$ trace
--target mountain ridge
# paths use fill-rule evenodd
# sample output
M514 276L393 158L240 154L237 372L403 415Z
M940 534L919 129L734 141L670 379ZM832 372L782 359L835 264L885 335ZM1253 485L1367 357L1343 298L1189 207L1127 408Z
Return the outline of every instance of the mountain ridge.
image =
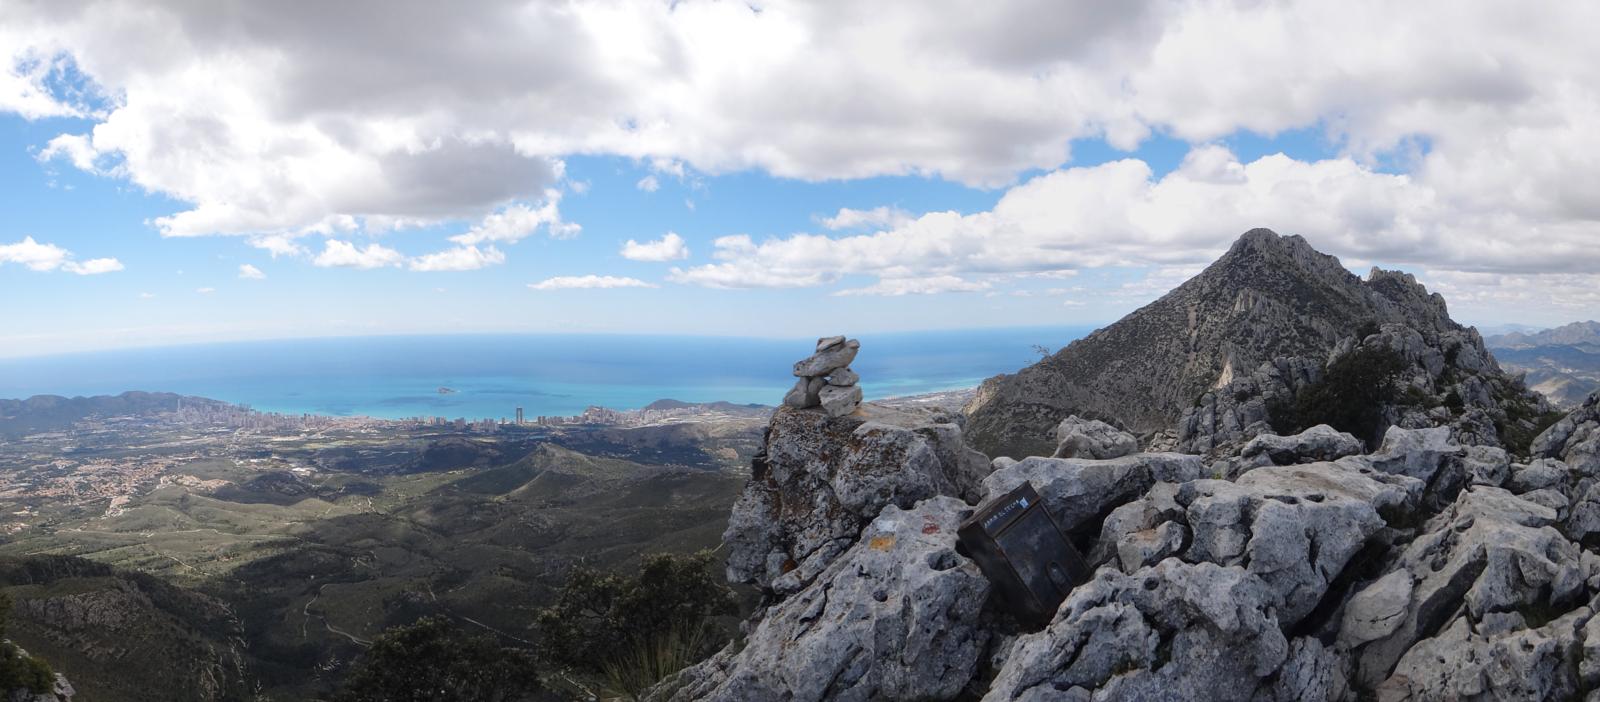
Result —
M1336 257L1319 252L1302 237L1260 228L1243 233L1224 255L1167 294L1016 373L987 379L967 407L971 443L991 455L1049 455L1049 430L1068 414L1101 419L1146 436L1171 428L1200 395L1279 357L1326 357L1338 343L1362 326L1398 322L1429 336L1467 330L1450 319L1444 297L1427 291L1411 274L1374 268L1365 280L1346 269Z

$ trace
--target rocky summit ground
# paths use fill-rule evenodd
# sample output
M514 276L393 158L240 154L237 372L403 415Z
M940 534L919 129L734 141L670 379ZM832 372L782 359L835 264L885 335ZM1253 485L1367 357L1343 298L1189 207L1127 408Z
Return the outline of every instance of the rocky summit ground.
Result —
M1229 456L1129 451L1130 438L1075 419L1055 438L1076 457L999 458L988 464L964 442L961 414L866 406L851 416L829 417L819 409L779 409L726 533L729 579L763 587L768 604L744 624L744 637L650 691L651 700L1511 700L1600 698L1600 463L1600 393L1535 438L1529 457L1454 441L1451 428L1389 428L1377 449L1322 425L1295 436L1260 435ZM1043 628L1027 628L1009 616L978 567L958 550L956 527L982 501L1002 494L1028 480L1096 569Z

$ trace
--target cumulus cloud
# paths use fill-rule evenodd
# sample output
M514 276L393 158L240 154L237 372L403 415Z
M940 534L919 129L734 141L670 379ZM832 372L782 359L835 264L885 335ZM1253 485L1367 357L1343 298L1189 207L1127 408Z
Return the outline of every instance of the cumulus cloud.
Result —
M250 264L241 264L238 268L238 277L242 279L259 280L265 279L266 275L258 268Z
M634 278L626 277L591 275L580 276L566 276L554 277L535 283L527 284L530 289L538 290L579 289L647 288L654 288L659 286Z
M480 269L492 265L497 265L505 262L505 254L491 246L481 249L476 246L462 246L417 257L410 261L409 268L414 271L467 271Z
M866 228L888 228L901 225L913 219L910 213L895 207L881 206L868 210L841 208L835 215L821 219L822 226L831 230L844 230Z
M481 222L466 233L450 237L451 241L464 246L469 246L487 242L514 243L537 232L543 226L552 238L562 239L574 237L581 231L580 225L563 221L559 209L561 193L554 189L545 191L543 202L536 207L521 203L514 204L484 217Z
M633 261L660 262L685 259L691 254L684 238L673 232L669 232L660 239L641 243L631 239L625 242L620 252L623 257Z
M0 265L10 263L20 265L37 272L46 272L59 270L80 275L93 275L124 270L123 264L115 258L97 258L81 262L74 260L72 252L53 244L38 242L29 236L14 244L0 244Z
M313 265L320 267L348 267L362 269L371 269L401 265L406 259L400 252L372 242L363 248L349 242L335 239L327 239L324 244L324 249L312 261Z
M579 152L639 159L662 177L751 171L811 181L915 174L1010 191L990 213L924 213L907 220L842 211L821 223L831 231L878 229L882 237L785 237L673 273L676 281L725 287L811 285L836 281L840 271L907 279L1104 266L1188 264L1252 225L1297 232L1346 257L1409 263L1436 271L1580 275L1595 268L1600 215L1600 57L1600 4L1428 0L1399 4L1370 0L1056 2L746 3L629 1L571 5L518 1L471 4L444 14L424 0L329 2L290 13L271 3L105 1L94 3L5 3L0 9L0 108L31 118L76 114L90 122L50 141L39 155L187 203L155 224L165 235L325 233L453 220L482 223L454 242L469 247L527 237L527 210L541 210L564 177L562 158ZM1201 146L1243 130L1267 135L1302 129L1324 138L1336 158L1306 163L1283 157L1242 162L1217 146L1196 147L1177 175L1156 179L1146 165L1128 160L1093 169L1069 168L1073 139L1100 138L1129 149L1158 132ZM67 73L88 79L81 95L62 90ZM275 253L294 253L293 241L256 239ZM1029 197L1030 192L1057 194L1085 211ZM577 231L544 216L556 236ZM1093 198L1132 207L1119 214ZM886 251L911 256L898 269Z
M1193 266L1216 257L1239 234L1258 225L1308 237L1318 248L1352 260L1433 266L1441 269L1540 272L1592 270L1600 266L1600 256L1586 227L1546 225L1527 231L1495 227L1496 219L1410 175L1377 172L1346 156L1307 163L1277 153L1243 164L1222 146L1204 146L1193 149L1178 169L1157 178L1145 162L1133 159L1045 173L1006 191L992 209L970 214L930 212L877 232L839 236L806 233L757 241L746 235L725 236L714 243L717 262L673 272L673 281L728 288L815 285L831 282L842 274L877 275L889 291L900 289L890 280L985 276L1068 276L1083 268L1156 265L1159 271L1198 271ZM1493 243L1472 235L1491 228L1497 233Z
M636 182L636 189L646 192L656 192L660 186L658 179L653 175L648 175Z

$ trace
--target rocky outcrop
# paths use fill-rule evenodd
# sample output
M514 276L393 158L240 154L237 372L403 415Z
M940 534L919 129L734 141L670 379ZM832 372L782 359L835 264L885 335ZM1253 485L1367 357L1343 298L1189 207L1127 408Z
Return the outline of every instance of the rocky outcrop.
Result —
M1138 448L1138 441L1133 435L1098 420L1086 420L1073 415L1063 420L1056 430L1057 447L1053 456L1059 458L1079 458L1102 459L1118 458L1135 452Z
M1322 358L1280 358L1264 364L1251 375L1235 379L1201 396L1194 407L1185 410L1177 425L1180 451L1226 455L1257 436L1272 434L1287 419L1279 416L1304 391L1331 375L1328 370L1357 351L1390 353L1400 364L1392 382L1392 397L1374 408L1384 426L1408 428L1449 427L1452 441L1464 445L1501 446L1501 431L1529 433L1534 427L1535 416L1549 412L1549 403L1525 387L1520 379L1502 372L1474 329L1458 327L1423 331L1401 322L1372 327L1374 332L1363 337L1345 336ZM1408 278L1392 284L1397 290L1416 284ZM1356 437L1373 441L1378 437Z
M861 534L859 541L802 590L767 611L739 648L732 647L661 686L650 699L674 702L772 700L925 700L954 698L974 675L990 634L978 623L990 586L975 564L956 552L957 527L967 512L967 504L951 497L934 497L906 511L890 504Z
M1019 638L984 698L985 702L1067 699L1179 699L1248 700L1270 684L1266 680L1289 659L1290 644L1275 613L1281 601L1263 581L1241 568L1169 559L1130 574L1105 568L1073 592L1046 630Z
M1300 359L1321 366L1342 339L1365 324L1398 324L1430 338L1465 330L1449 319L1443 298L1429 293L1406 274L1375 270L1364 280L1350 273L1336 258L1317 252L1303 239L1258 228L1242 235L1222 258L1163 297L1025 369L986 380L969 406L972 445L995 457L1049 454L1049 430L1069 415L1103 420L1142 435L1170 428L1201 396L1280 359ZM1230 421L1246 426L1265 414L1262 405L1235 412L1214 407L1212 426L1226 427ZM1283 378L1261 382L1292 384L1302 368L1281 368Z
M1547 429L1534 439L1529 449L1534 457L1559 458L1568 465L1589 473L1600 473L1600 391L1588 396L1583 404Z
M963 444L961 427L933 414L892 410L868 404L849 416L833 416L815 409L779 408L771 419L763 456L758 457L754 473L734 507L724 538L729 550L728 577L785 595L802 589L857 540L862 528L890 504L909 509L917 501L946 494L974 501L981 497L980 482L989 471L987 458Z
M803 535L763 552L730 530L730 577L785 557L795 564L766 572L773 604L746 624L746 638L659 688L651 699L1320 700L1564 699L1600 688L1600 484L1589 453L1599 420L1591 403L1538 437L1539 458L1518 463L1502 448L1467 444L1453 427L1390 427L1371 454L1356 437L1319 426L1295 436L1260 435L1221 459L1174 453L1134 453L1113 458L1003 458L980 467L954 423L915 428L907 421L877 438L867 436L884 423L785 409L775 416L766 465L751 489L785 493L783 507L755 513L742 501L732 520L757 533ZM1095 569L1038 631L1012 618L950 533L979 500L1003 494L1027 481ZM838 550L814 563L793 545L830 540ZM1104 433L1077 420L1066 427L1068 437ZM913 448L912 436L930 442L926 457Z

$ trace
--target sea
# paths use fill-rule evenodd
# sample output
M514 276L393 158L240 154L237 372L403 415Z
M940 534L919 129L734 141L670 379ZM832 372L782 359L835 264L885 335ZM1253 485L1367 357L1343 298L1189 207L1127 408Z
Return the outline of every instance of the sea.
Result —
M277 413L389 418L436 417L473 419L511 417L520 406L527 417L576 415L591 406L633 410L660 399L700 402L722 401L776 405L794 382L791 365L814 351L814 339L568 334L453 335L348 337L219 343L65 354L0 360L0 398L24 398L36 395L91 396L139 390L201 396ZM1015 371L1039 359L1037 345L1053 351L1093 330L1088 327L1021 327L858 335L863 347L853 365L869 400L975 387L990 375Z

